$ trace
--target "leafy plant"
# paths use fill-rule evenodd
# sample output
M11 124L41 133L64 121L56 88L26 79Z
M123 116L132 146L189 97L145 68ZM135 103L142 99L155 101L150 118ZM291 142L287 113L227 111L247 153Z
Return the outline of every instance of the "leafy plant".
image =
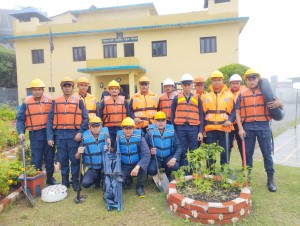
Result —
M215 143L211 144L203 144L198 148L192 151L188 151L187 156L188 166L182 166L178 171L173 173L177 180L176 187L180 188L188 186L189 182L185 178L186 173L190 173L194 176L193 183L194 185L200 193L208 194L212 192L212 188L214 184L215 180L211 174L215 175L216 171L216 163L217 156L225 150L220 146ZM234 187L243 185L245 183L238 183L231 180L230 176L233 172L229 165L226 164L222 166L222 173L220 183L221 187L226 190L230 189ZM238 181L242 181L241 179Z

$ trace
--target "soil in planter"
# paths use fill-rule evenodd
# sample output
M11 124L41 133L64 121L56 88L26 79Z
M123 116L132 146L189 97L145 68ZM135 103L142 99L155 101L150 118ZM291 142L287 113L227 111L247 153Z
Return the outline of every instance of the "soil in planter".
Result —
M236 187L232 187L227 189L222 188L221 185L220 181L215 180L212 186L211 191L211 192L207 194L205 193L200 193L196 186L194 184L192 180L188 181L187 180L186 185L185 185L179 188L177 186L177 192L184 196L192 199L201 201L206 202L226 202L232 200L233 200L239 197L241 191L240 189Z

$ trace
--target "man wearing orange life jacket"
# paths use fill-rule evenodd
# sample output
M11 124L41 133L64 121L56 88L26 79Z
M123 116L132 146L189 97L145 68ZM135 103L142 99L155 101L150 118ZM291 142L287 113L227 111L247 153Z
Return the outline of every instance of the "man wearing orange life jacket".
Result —
M180 140L182 147L182 151L180 161L180 166L186 166L188 163L186 157L187 150L194 150L199 147L199 143L203 138L203 124L204 120L203 113L202 104L201 100L199 96L194 97L194 95L191 91L193 86L193 79L192 75L186 73L181 76L181 84L183 92L174 97L171 108L171 122L174 126L176 132Z
M204 89L205 79L201 76L197 76L194 80L195 91L196 89L195 95L199 95L201 99L201 97L205 94L207 93Z
M171 122L171 109L172 101L175 96L174 92L173 91L175 85L173 80L169 78L168 78L164 80L163 85L164 93L160 96L158 106L158 111L162 111L166 114L167 120L167 124L170 124Z
M89 118L97 116L96 115L96 106L97 100L95 96L87 92L90 84L87 78L83 77L80 77L77 82L78 92L74 93L74 94L79 96L80 98L84 103L85 107L88 112L88 114Z
M234 129L232 123L235 119L234 102L234 98L232 94L227 91L227 86L223 82L224 77L222 71L216 70L210 76L212 83L210 87L211 91L202 97L203 105L203 109L205 116L205 121L206 143L209 144L218 142L220 146L222 146L226 151L226 144L228 141L228 156L225 151L221 153L220 160L221 167L230 161L230 153L229 144L231 144L232 137L228 136L228 140L226 143L226 136L225 132L229 132ZM214 164L213 160L209 160L209 164Z
M72 186L75 191L78 187L79 161L75 157L79 143L81 140L83 131L87 130L88 126L88 114L83 102L77 95L73 95L74 82L71 78L67 77L61 81L60 85L64 95L59 96L53 101L51 109L49 113L47 127L47 135L48 145L53 147L55 143L58 151L57 153L59 162L61 166L62 184L69 188L69 159L71 162Z
M141 128L142 129L144 133L146 133L146 129L148 125L153 123L154 121L154 116L157 111L158 105L158 95L153 93L154 92L149 91L149 87L150 81L148 77L144 76L139 79L140 91L135 94L131 97L130 103L129 105L130 117L134 119L137 128Z
M265 170L267 174L267 185L270 192L274 192L277 190L276 186L274 182L274 175L275 171L272 156L272 145L271 140L272 135L270 125L271 117L269 111L271 109L279 107L279 108L283 109L283 104L276 98L274 101L266 103L258 85L258 83L261 75L254 70L250 68L246 72L244 76L246 83L247 88L241 91L236 102L236 120L238 125L240 137L245 140L246 152L246 163L249 168L249 175L253 164L253 157L256 140L257 138L264 160L264 164Z
M53 147L49 147L47 143L47 138L46 127L48 119L48 114L51 108L52 101L51 97L43 94L44 92L45 84L39 79L35 79L31 81L30 87L32 91L32 96L26 97L24 102L21 107L19 111L18 110L16 127L19 134L19 138L23 141L25 140L25 128L29 131L30 146L31 152L31 160L36 168L42 170L43 161L45 161L46 165L47 178L46 183L50 185L58 184L53 177L54 169L54 159L55 151Z
M101 118L103 123L104 127L108 127L109 132L111 139L111 146L114 147L114 145L116 138L117 131L122 129L121 124L123 120L124 119L129 116L128 104L126 100L125 101L125 96L121 96L119 95L120 91L120 87L119 83L114 80L112 80L108 85L110 96L104 96L103 100L100 102L100 106L98 111L97 109L97 116Z
M238 74L233 74L230 78L229 80L230 84L228 91L232 93L234 97L234 101L236 102L238 96L241 91L241 90L245 89L245 86L242 85L242 79L240 75ZM234 128L235 129L230 132L230 136L232 137L232 143L230 144L230 148L234 147L233 146L233 141L236 140L240 154L243 163L242 150L242 141L239 135L238 134L238 126L235 120L233 123Z

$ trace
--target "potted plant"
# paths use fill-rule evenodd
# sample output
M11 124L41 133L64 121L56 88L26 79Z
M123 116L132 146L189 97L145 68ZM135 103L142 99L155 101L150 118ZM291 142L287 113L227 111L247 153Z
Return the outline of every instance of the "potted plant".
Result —
M26 144L24 150L25 148L25 156L26 168L27 182L27 186L30 190L33 197L40 196L41 192L44 187L44 183L45 175L46 175L45 171L41 171L37 170L33 164L31 163L30 152L30 145ZM17 155L17 159L22 162L22 147L19 147L18 150ZM18 179L20 180L21 186L24 186L24 174L22 173L19 177ZM24 172L24 168L22 166L22 172Z
M26 166L27 184L27 186L30 190L33 197L40 196L41 194L41 192L44 187L45 171L40 171L36 169L34 165L30 164ZM24 186L24 174L21 174L18 179L20 180L21 186ZM22 171L24 171L24 168L22 168Z
M218 176L214 175L216 171L216 164L212 164L208 166L208 160L212 158L215 163L217 156L223 151L223 148L214 143L215 144L203 144L197 149L187 153L188 166L182 167L176 172L174 172L175 180L170 183L167 196L167 201L172 212L184 219L203 224L233 224L241 220L245 217L249 215L251 207L251 194L249 188L243 186L246 178L242 177L237 181L230 179L232 171L228 165L223 166L222 175ZM185 176L188 171L192 175Z

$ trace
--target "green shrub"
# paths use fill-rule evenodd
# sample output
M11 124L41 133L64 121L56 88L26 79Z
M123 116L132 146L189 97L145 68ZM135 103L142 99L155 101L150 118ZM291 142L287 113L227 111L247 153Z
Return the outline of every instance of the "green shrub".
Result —
M7 121L11 121L16 119L17 111L5 104L2 104L0 108L0 120Z

